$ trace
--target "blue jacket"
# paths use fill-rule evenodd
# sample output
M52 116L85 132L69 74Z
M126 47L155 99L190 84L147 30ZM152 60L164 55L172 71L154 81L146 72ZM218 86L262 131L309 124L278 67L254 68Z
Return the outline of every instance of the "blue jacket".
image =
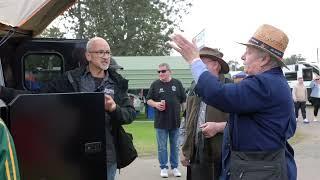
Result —
M288 139L294 135L296 128L296 122L294 114L294 106L289 87L281 69L275 68L260 74L249 76L237 84L221 84L216 77L212 75L207 71L202 73L198 81L196 88L196 92L202 97L204 102L217 108L230 113L230 120L224 134L224 143L222 151L222 179L229 179L229 160L230 149L228 146L228 136L229 126L232 130L232 146L234 150L243 151L275 150L286 146L286 152L287 168L289 180L295 180L297 175L296 165L294 159L294 154L293 150L287 142Z
M320 98L320 85L319 85L313 80L312 82L311 80L310 87L312 90L310 95L311 97Z

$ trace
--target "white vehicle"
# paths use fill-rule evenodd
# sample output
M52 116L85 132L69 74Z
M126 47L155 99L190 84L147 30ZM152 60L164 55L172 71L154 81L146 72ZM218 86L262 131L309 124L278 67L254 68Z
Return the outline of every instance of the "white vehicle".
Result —
M309 94L311 93L310 84L316 75L319 75L320 70L319 68L319 64L310 62L302 61L301 61L296 64L292 65L288 65L286 66L290 69L284 68L283 67L283 71L286 78L291 89L294 87L297 82L297 78L299 77L303 77L304 81L304 85L307 87L308 93Z

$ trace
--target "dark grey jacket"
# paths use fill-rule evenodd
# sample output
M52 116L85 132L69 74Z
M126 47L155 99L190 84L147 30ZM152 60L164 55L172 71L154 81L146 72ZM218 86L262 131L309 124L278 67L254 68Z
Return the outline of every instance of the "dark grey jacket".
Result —
M127 94L128 86L128 80L125 79L113 69L108 68L108 72L110 77L115 83L114 88L114 101L116 102L117 106L115 111L111 113L106 113L106 122L111 122L106 124L106 129L107 141L112 140L108 135L112 134L114 142L117 142L118 132L119 134L119 128L124 124L130 124L134 120L135 116L135 110L130 99ZM4 100L8 104L13 98L19 94L42 93L55 93L80 92L80 79L86 72L86 67L80 67L73 70L67 72L57 79L52 81L38 91L35 92L22 90L16 90L11 88L1 87L0 98ZM115 161L114 147L113 142L110 147L107 144L107 159L113 162ZM112 154L108 153L108 148L111 148Z

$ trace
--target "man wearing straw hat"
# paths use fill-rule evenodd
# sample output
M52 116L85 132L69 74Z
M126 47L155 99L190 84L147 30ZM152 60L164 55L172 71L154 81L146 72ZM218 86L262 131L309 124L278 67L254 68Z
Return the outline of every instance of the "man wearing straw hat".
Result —
M191 66L191 70L194 78L197 83L196 88L196 92L202 97L204 102L231 114L224 133L222 156L222 175L221 179L253 179L257 180L262 179L284 179L295 180L297 175L296 165L293 157L294 153L287 140L294 135L296 127L293 102L291 96L290 89L284 76L281 67L286 66L283 62L283 55L288 43L288 38L286 34L279 29L265 24L260 26L247 43L239 43L246 46L246 51L241 57L244 62L244 69L248 76L238 84L228 84L224 85L220 83L217 77L209 73L205 65L201 60L195 43L188 42L183 36L176 34L171 36L172 42L169 44L182 55Z

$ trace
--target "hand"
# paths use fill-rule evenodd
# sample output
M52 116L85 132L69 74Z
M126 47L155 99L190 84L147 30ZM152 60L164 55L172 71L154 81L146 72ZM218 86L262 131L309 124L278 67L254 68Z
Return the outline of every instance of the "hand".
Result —
M163 103L159 102L155 102L155 108L159 110L160 111L164 111L165 109L165 105Z
M169 42L169 45L182 55L187 62L187 63L191 64L192 63L194 59L199 59L200 57L198 49L194 40L193 41L192 43L187 40L182 35L178 34L174 34L170 36L170 38L172 41L173 42Z
M185 166L185 167L190 165L190 161L187 159L186 158L183 154L182 150L181 152L180 150L180 161L183 166Z
M104 105L105 111L109 112L113 112L116 108L116 104L112 97L110 95L106 95L104 96L105 98L105 103Z
M203 124L199 127L202 129L202 132L205 137L206 138L210 138L216 135L218 133L223 131L224 127L222 129L221 123L211 122L207 122Z

